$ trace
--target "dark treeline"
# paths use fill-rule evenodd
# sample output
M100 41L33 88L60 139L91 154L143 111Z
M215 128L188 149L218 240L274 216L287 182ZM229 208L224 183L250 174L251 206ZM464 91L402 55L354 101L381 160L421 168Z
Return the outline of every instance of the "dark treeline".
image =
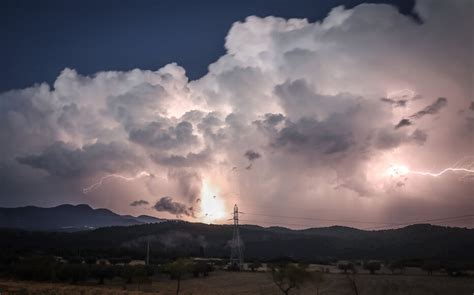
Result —
M146 286L151 286L153 280L161 276L176 281L176 295L182 287L181 283L182 279L206 277L217 268L230 271L234 270L227 260L203 259L195 260L183 258L164 260L147 265L130 265L131 258L127 256L110 258L106 261L95 256L70 256L65 259L57 256L45 255L13 256L0 254L0 278L9 279L56 283L112 285L122 284L124 289L131 288L138 290ZM474 270L474 264L449 261L419 260L405 261L401 260L393 261L355 261L339 262L338 267L342 275L353 282L353 288L357 289L356 274L362 269L376 276L383 266L390 268L392 275L402 275L407 267L415 265L420 267L429 275L437 275L444 274L455 277L468 275L468 270ZM266 271L270 273L274 283L283 294L289 294L290 290L297 289L306 284L312 284L318 291L324 281L329 268L321 268L310 271L308 263L295 260L291 258L280 257L266 263ZM248 264L248 271L257 271L264 265L258 261L254 261Z
M376 231L364 231L352 228L340 227L317 228L302 230L292 230L278 227L264 228L257 226L245 225L240 227L244 245L246 261L255 259L267 261L280 257L289 257L295 260L320 263L325 261L359 259L398 260L402 259L406 261L414 259L448 261L474 261L474 229L455 228L427 225L415 225L399 229ZM109 258L128 256L133 259L144 259L146 244L150 244L151 258L155 260L176 258L185 256L216 257L228 258L230 252L229 241L232 236L232 226L170 221L161 223L123 227L108 227L95 230L70 233L50 232L35 232L5 229L0 231L0 252L15 255L26 255L38 253L68 257L76 255Z
M4 255L0 255L0 277L4 278L22 280L45 282L62 282L75 284L87 281L96 281L97 284L104 284L106 280L117 279L121 279L124 285L131 284L140 284L150 282L150 277L156 275L165 275L172 279L177 279L177 276L183 277L187 275L195 277L206 276L214 270L215 263L210 263L206 261L193 261L189 259L182 259L163 261L159 264L141 265L131 265L127 264L132 260L128 257L118 257L103 263L94 257L69 257L67 261L57 256L45 255L34 255L22 257L11 257ZM177 269L176 265L180 266L185 266Z
M12 230L0 230L0 277L20 280L75 283L84 282L102 284L109 280L120 281L125 287L130 284L137 286L148 284L157 276L164 276L176 281L177 294L182 287L181 280L191 277L205 277L216 268L229 270L228 259L230 251L229 242L232 236L232 227L225 225L211 225L173 221L154 224L124 227L112 227L73 233ZM403 274L408 267L418 267L425 271L425 275L442 274L453 276L465 276L468 270L474 270L474 231L470 229L452 228L427 225L410 226L402 229L370 232L344 227L319 228L302 230L292 230L278 227L270 228L243 225L241 229L245 256L249 271L257 271L265 262L275 284L284 294L309 280L314 283L321 282L330 265L337 265L342 274L349 278L361 270L374 275L387 268L395 275ZM307 272L309 263L328 265L315 272ZM132 260L145 261L149 245L149 265L131 265ZM187 257L199 257L205 260L192 260Z

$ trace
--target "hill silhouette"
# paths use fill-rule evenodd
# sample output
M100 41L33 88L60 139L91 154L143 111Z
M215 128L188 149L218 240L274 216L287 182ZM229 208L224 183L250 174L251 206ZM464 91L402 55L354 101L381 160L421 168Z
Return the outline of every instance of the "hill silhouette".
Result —
M124 226L141 224L159 222L163 220L150 216L143 215L136 217L129 215L119 215L105 208L94 209L85 204L75 205L66 204L50 208L43 208L34 206L30 206L13 208L0 208L0 227L30 230L61 231L73 231L97 228L111 226Z
M267 228L253 225L242 225L240 230L245 249L244 251L246 259L257 259L268 260L284 257L300 260L315 261L335 259L436 259L474 261L474 229L448 227L425 224L417 224L398 229L367 231L341 226L295 230L278 227ZM9 229L1 229L0 250L15 248L24 252L39 251L46 253L54 253L59 249L72 252L102 253L106 255L115 255L109 253L118 253L142 259L148 240L154 257L198 256L215 257L229 257L229 242L232 237L232 225L212 225L179 221L165 221L160 223L139 225L106 227L94 230L75 232L37 232Z

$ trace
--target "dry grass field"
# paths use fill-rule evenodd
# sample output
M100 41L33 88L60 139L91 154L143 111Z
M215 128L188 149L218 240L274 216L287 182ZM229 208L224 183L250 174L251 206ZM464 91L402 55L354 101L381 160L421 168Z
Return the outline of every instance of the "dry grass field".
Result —
M359 294L364 295L437 295L474 294L474 278L470 277L456 278L445 276L386 275L382 274L377 275L359 274L355 276ZM140 294L176 294L176 282L160 276L155 276L151 282L140 284L133 284L125 286L119 281L108 281L103 287L91 282L87 284L73 285L50 283L42 283L11 281L0 281L1 294L74 295L104 295L121 294L125 295ZM269 273L259 272L245 272L237 273L233 272L215 271L205 278L189 278L182 281L180 294L186 295L211 294L282 294L273 283ZM342 274L326 274L319 290L319 295L350 295L355 294L347 277ZM317 294L316 287L311 281L298 290L292 290L289 294Z

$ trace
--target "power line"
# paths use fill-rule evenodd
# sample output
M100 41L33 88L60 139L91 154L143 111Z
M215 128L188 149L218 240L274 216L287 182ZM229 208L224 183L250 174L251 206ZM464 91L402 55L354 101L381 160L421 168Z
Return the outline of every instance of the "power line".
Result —
M259 202L245 201L240 202L245 205L257 205L257 207L262 207L269 208L269 207L273 208L278 209L278 208L287 210L289 208L300 210L304 210L314 212L319 212L317 213L324 212L342 212L344 211L339 208L320 208L316 209L312 208L289 205L285 204L285 206L284 207L276 205L273 203L263 203Z
M425 223L436 222L441 222L453 219L467 219L474 218L474 214L469 214L465 215L455 216L440 218L433 219L419 220L414 221L398 224L398 226L405 226L413 224ZM388 226L380 226L382 227L369 228L366 230L372 230L388 228Z
M302 224L286 223L274 222L260 221L256 220L240 219L242 221L254 223L274 225L277 224L277 225L294 226L312 227L314 227L314 223L313 225L306 224Z
M422 220L416 220L408 222L394 222L390 221L386 222L382 221L358 220L333 219L329 218L325 218L302 216L276 215L257 212L238 212L243 214L268 217L283 218L305 220L309 220L329 222L349 223L383 225L379 227L367 228L367 230L374 229L379 229L387 228L391 226L402 226L417 223L430 222L434 221L448 219L452 218L441 218ZM338 211L337 209L333 209L325 208L326 209L310 210L316 212L327 211L325 212L334 211ZM456 216L457 217L463 217L465 216L470 217L474 215L474 214L470 214L466 215ZM298 208L304 210L309 210L306 208L291 206L291 208ZM274 207L277 208L288 209L283 207ZM256 205L256 202L249 202ZM269 205L273 207L273 204Z
M297 226L311 228L311 227L315 227L315 224L292 223L273 221L254 220L244 219L240 219L240 221L249 222L249 223L258 224L278 225L289 226ZM431 219L431 222L436 223L449 223L459 221L472 219L474 218L474 214L472 215L466 215L440 219ZM426 220L422 221L417 221L408 223L404 223L404 224L399 226L405 226L414 224L419 223L423 223L430 222L429 220ZM381 229L379 230L385 229L390 227L379 227L375 228L366 228L361 230L374 230Z
M290 219L312 220L319 221L335 222L348 223L370 224L374 224L393 225L401 225L400 223L388 222L369 221L355 220L330 219L320 218L311 217L297 216L291 216L275 215L260 213L240 212L240 213L248 215L262 216L267 217L285 218Z

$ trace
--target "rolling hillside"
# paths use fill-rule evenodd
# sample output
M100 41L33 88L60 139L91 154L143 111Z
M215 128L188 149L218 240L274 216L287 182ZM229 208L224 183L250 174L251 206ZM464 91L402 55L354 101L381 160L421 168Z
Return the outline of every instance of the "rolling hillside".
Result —
M119 215L107 209L94 209L85 204L77 205L64 204L56 207L46 208L31 206L12 208L0 208L0 227L30 230L57 231L76 231L111 226L124 226L160 222L163 220L154 217L143 215L136 217L128 215Z

